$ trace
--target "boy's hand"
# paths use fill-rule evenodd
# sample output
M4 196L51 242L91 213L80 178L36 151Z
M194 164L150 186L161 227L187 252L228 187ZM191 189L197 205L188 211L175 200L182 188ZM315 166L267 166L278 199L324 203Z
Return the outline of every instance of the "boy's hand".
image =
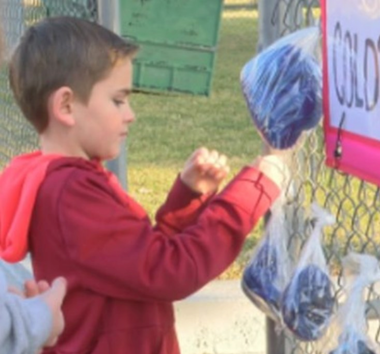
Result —
M227 164L227 159L225 155L220 154L215 150L210 151L205 148L199 148L194 152L186 162L183 170L180 175L181 180L191 189L196 192L204 194L207 193L212 193L216 191L222 181L227 175L229 171L229 167Z
M271 155L260 156L251 164L263 173L274 182L275 182L281 191L287 188L290 181L290 173L289 169L287 165L284 161L284 157L280 155L274 154L269 154Z

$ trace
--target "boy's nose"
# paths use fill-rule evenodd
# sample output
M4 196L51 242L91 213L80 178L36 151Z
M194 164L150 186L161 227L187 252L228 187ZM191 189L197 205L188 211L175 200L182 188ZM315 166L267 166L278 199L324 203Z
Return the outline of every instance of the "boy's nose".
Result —
M125 112L124 117L124 121L127 123L132 123L134 122L136 118L135 119L135 115L134 111L130 108Z

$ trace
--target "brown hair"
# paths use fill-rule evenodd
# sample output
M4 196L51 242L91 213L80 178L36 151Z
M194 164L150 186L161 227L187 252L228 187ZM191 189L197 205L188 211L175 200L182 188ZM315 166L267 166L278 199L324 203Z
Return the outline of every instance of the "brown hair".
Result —
M106 77L110 71L120 59L131 57L135 54L138 48L135 44L128 42L109 30L95 23L71 17L52 17L44 20L28 29L22 38L11 59L9 72L10 84L17 102L26 118L31 122L38 132L42 132L48 124L47 101L52 92L64 86L68 86L82 102L87 103L94 84Z

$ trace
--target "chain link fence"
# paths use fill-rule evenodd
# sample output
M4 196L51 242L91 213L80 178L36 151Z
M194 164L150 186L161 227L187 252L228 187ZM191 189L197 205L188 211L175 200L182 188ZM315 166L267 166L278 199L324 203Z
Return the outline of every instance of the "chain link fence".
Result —
M323 129L320 127L308 135L300 148L295 151L292 157L292 173L295 190L294 196L287 205L288 227L292 232L289 248L295 261L301 247L310 233L310 221L307 211L312 202L316 201L336 216L336 223L324 231L323 245L329 266L336 282L336 296L342 293L344 283L341 270L342 257L352 251L380 256L380 239L379 228L380 206L379 189L375 186L351 176L346 176L335 170L326 168L324 164ZM223 31L222 35L237 33L241 34L252 48L252 53L267 46L280 37L306 26L318 24L320 17L319 0L224 0L223 23L229 22L229 33ZM77 16L98 22L105 14L99 7L100 2L93 0L0 0L0 10L1 22L5 35L6 48L10 51L27 26L48 16L63 15ZM6 68L2 66L0 73L0 155L0 168L4 167L11 157L17 154L37 148L37 141L34 131L24 120L14 102L8 84ZM274 326L268 319L267 333L268 337L267 350L268 354L307 353L317 353L316 344L300 342L287 332L275 333ZM368 321L371 337L380 343L380 312L377 308L379 294L373 288L367 293L368 309Z
M310 233L311 228L310 205L315 202L327 209L336 217L336 223L332 226L324 229L323 245L328 265L336 285L335 294L337 299L341 298L345 286L342 271L342 258L351 251L380 256L380 229L379 225L380 209L379 188L352 176L345 175L336 170L327 168L324 163L325 155L322 125L305 137L303 143L293 153L290 160L295 193L286 206L287 226L291 233L289 252L293 262L297 261L300 250ZM238 42L244 45L250 44L247 38L252 39L252 54L265 48L278 39L297 30L309 26L320 25L320 0L224 0L223 23L230 28L236 28ZM320 353L319 344L311 342L307 343L296 340L289 332L285 331L278 334L272 321L267 319L267 354L293 354ZM373 340L380 344L380 319L379 292L372 288L366 293L368 333Z
M322 126L320 126L312 134L308 135L300 148L294 152L292 159L292 174L295 187L295 196L287 205L288 226L292 233L289 248L292 255L297 259L298 251L310 233L310 219L306 213L312 202L316 202L331 212L336 218L336 224L324 230L323 244L328 264L332 275L336 283L336 298L339 299L344 287L344 279L342 275L342 258L351 251L374 255L378 258L380 254L379 235L379 213L380 209L379 188L354 177L343 174L336 170L327 168L324 163L325 156ZM320 4L318 0L260 0L259 7L260 20L259 49L268 46L275 40L296 30L307 26L318 25L320 21ZM267 353L272 354L295 353L318 353L316 343L305 343L295 340L293 336L285 332L280 335L276 334L273 323L268 320L267 333ZM380 330L378 301L379 293L372 287L365 296L368 306L367 321L371 338L378 343Z
M56 0L0 0L0 8L1 24L4 34L4 39L6 52L4 56L8 56L24 31L26 27L35 23L48 16L62 15L75 16L86 18L90 20L97 20L97 7L96 0L70 0L66 1ZM37 147L37 137L33 128L22 117L21 113L15 103L8 83L8 75L5 65L2 65L0 73L0 113L2 118L0 121L0 168L3 168L10 158L18 154L36 149Z

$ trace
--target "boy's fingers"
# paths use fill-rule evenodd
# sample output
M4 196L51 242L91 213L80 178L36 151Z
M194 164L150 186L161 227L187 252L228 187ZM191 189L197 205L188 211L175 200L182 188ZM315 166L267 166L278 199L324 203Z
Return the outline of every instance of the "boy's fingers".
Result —
M196 160L197 161L201 159L204 160L208 156L209 152L207 148L202 147L194 151L194 153L192 154L190 159L192 160Z
M219 167L223 167L227 165L227 159L226 155L222 155L224 154L220 155L217 161L216 160L216 165Z
M206 155L210 154L209 153L209 151L206 147L202 147L198 149L195 152L195 154Z
M215 161L218 161L219 157L219 153L215 150L213 150L209 153L208 162L212 164L217 162Z
M218 166L211 166L210 169L207 170L207 175L212 178L217 180L221 180L225 177L226 177L229 172L229 167L227 166L220 167Z

